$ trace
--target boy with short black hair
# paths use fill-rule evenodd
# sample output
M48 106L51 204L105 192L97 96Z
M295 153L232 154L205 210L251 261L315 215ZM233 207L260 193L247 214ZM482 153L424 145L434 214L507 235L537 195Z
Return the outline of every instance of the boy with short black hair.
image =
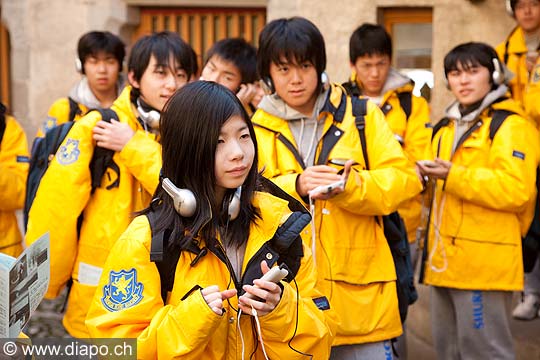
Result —
M176 90L194 78L197 68L193 49L174 32L160 32L140 39L133 45L128 66L128 78L131 85L126 86L111 108L117 114L119 121L104 122L98 111L91 112L74 124L43 177L29 213L27 240L29 244L48 231L51 239L51 279L46 297L56 297L69 280L73 282L63 323L70 335L76 337L89 337L84 323L87 311L109 250L130 222L134 213L148 206L158 184L161 162L158 135L160 113L167 101ZM90 165L96 146L114 150L113 165L108 168L98 187L93 191Z
M251 104L253 99L256 95L257 86L256 55L256 49L250 44L242 38L228 38L216 42L208 51L206 55L206 62L202 70L201 75L201 80L213 81L222 85L234 92L241 101L249 115L251 116L257 107Z
M304 239L311 247L318 270L317 288L329 297L330 304L321 300L321 308L331 306L339 316L339 323L331 355L332 359L376 358L393 357L389 340L402 333L396 290L396 275L389 247L376 217L394 211L397 205L421 192L421 184L387 125L381 111L371 102L365 103L365 111L361 110L362 101L355 102L356 106L341 87L329 83L325 73L326 59L324 39L315 25L305 18L294 17L287 19L277 19L266 25L260 35L257 61L259 73L272 94L264 97L253 117L259 148L259 163L264 175L307 206L313 202L313 220L311 229L304 233ZM360 116L365 120L365 138L370 167L367 171L367 160L363 157L359 131L355 125Z
M352 72L350 81L343 84L351 96L367 97L378 105L385 115L386 120L390 128L401 145L410 162L410 166L414 167L416 161L425 159L431 136L431 125L429 115L429 107L426 100L413 94L414 82L408 77L399 72L391 66L392 56L392 41L389 35L382 26L364 23L351 34L350 43L350 64ZM420 225L421 200L419 196L399 206L399 212L404 220L407 229L409 243L415 244L416 231ZM412 250L413 264L416 254L415 245Z
M431 286L432 326L436 351L440 359L478 359L482 358L515 359L507 309L512 299L512 291L520 291L523 287L523 270L521 238L527 230L534 211L535 175L539 159L539 135L520 106L509 96L504 74L495 50L486 44L473 42L459 45L450 51L444 59L444 69L449 87L456 99L446 110L446 117L435 126L431 148L435 158L434 162L418 163L421 173L436 180L436 184L427 245L424 250L423 263L424 281ZM525 216L524 209L529 210Z
M121 91L123 86L123 80L121 74L125 53L125 45L119 37L107 31L92 31L83 35L78 41L76 65L78 71L83 75L81 80L71 89L68 97L56 100L50 108L46 120L38 130L37 137L42 137L47 131L53 127L69 121L76 121L86 114L89 109L110 107Z

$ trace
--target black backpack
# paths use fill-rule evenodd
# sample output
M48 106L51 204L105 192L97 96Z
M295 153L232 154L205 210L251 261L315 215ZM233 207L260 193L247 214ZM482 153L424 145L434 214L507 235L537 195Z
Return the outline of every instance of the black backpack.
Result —
M532 271L535 264L536 260L540 253L540 170L539 166L536 171L536 183L537 193L535 201L535 210L532 222L526 234L522 239L522 252L524 271L528 273ZM489 138L491 142L501 126L508 116L515 114L516 113L506 110L499 109L493 111L489 132ZM446 126L450 123L450 119L444 118L433 127L432 140L436 134L442 127ZM426 231L426 241L428 235Z
M41 180L60 146L71 129L74 123L70 115L71 120L67 122L54 127L46 132L44 137L35 139L32 146L30 165L26 185L26 195L23 214L24 214L24 224L26 229L28 222L28 215L39 186ZM119 186L120 174L120 170L117 164L113 160L114 151L96 146L91 160L90 167L92 182L92 193L100 186L102 178L108 168L111 168L117 175L115 182L106 188L109 189ZM113 119L119 121L117 114L111 109L96 109L90 111L99 111L103 121L109 122ZM76 111L70 109L70 113Z
M289 201L289 208L293 213L288 218L278 229L273 238L268 241L255 255L249 262L253 264L260 264L263 259L271 268L275 263L284 264L289 273L284 280L288 282L292 281L296 275L300 267L303 254L302 241L298 234L311 220L311 216L301 204L268 179L261 177L256 190L266 192L283 199ZM226 262L225 256L216 245L214 249L201 248L192 241L185 249L171 247L170 241L171 229L166 229L158 231L156 227L158 220L159 214L162 209L159 199L155 199L146 213L151 229L152 234L150 260L155 263L160 275L162 300L166 305L168 293L172 291L177 263L182 251L188 251L195 255L190 266L195 266L199 260L211 251ZM242 277L243 284L252 284L254 279L260 278L262 274L259 266L253 266L247 268ZM192 292L190 291L181 299L183 300Z
M389 245L394 262L397 279L396 284L400 316L402 323L405 322L409 305L413 304L419 298L414 283L414 274L406 229L403 220L396 210L395 212L381 217L385 237ZM355 97L351 97L352 107L352 112L355 117L355 123L359 133L362 149L367 171L370 167L367 151L365 132L365 120L367 99L360 99ZM380 218L376 218L378 223Z

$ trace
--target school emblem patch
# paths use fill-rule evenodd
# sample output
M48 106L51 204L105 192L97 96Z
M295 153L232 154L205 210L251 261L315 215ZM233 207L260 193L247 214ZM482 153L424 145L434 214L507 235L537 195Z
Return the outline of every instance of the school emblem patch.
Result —
M78 147L79 143L79 140L67 139L65 145L61 146L58 151L56 156L59 163L63 165L68 165L75 162L78 158L80 154L80 151Z
M109 283L103 287L103 296L101 300L106 309L113 312L128 308L134 306L142 300L143 284L137 281L137 270L133 268L128 271L122 270L119 272L111 271L109 275Z
M44 133L45 133L57 125L57 119L53 117L49 116L48 115L45 121L44 120L43 127Z
M532 83L536 83L540 81L540 65L536 65L533 70L532 78L531 81Z

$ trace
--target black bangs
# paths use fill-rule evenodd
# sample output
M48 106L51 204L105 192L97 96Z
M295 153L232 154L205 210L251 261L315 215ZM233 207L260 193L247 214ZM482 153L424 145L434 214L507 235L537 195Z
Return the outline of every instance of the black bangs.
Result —
M299 17L294 17L289 19L278 19L271 22L264 27L259 38L259 49L257 55L257 63L259 75L264 78L269 76L270 63L280 64L284 61L300 64L309 61L315 66L318 76L326 69L326 56L324 39L322 35L315 25L307 19Z
M463 44L457 46L446 55L444 61L444 70L446 75L449 71L458 70L458 65L465 70L480 66L488 68L489 72L493 74L494 68L493 59L497 59L497 55L494 49L487 44L475 42L471 42Z

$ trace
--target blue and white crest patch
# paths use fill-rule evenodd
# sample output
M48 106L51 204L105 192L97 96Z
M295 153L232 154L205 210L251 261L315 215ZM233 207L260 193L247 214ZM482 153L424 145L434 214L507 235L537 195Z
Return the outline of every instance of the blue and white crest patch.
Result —
M53 117L49 116L48 115L46 119L43 123L43 132L45 133L57 125L57 119Z
M122 270L120 272L110 271L108 284L103 287L103 296L101 300L106 309L113 312L129 308L137 304L142 300L143 284L137 281L137 272L135 267L128 271Z
M79 143L79 140L67 139L67 141L64 145L60 147L56 155L58 162L63 165L68 165L75 162L78 158L80 154L80 151L78 147Z

